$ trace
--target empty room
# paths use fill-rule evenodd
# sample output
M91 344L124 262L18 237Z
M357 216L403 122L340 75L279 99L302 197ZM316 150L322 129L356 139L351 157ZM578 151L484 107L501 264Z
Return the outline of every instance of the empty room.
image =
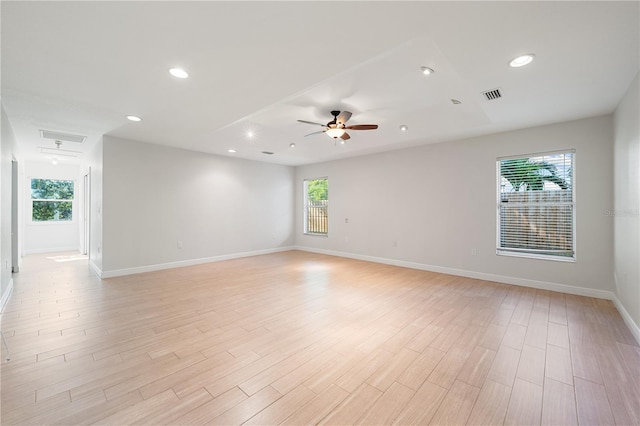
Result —
M640 2L234 1L1 1L0 303L0 422L4 425L146 424L151 425L429 425L639 425L640 414Z

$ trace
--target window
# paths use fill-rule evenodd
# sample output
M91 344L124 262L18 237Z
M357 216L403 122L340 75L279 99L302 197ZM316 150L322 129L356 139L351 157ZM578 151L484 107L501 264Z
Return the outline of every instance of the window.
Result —
M305 234L324 235L328 234L328 178L304 180L304 230Z
M501 158L497 160L497 254L512 255L559 260L575 260L575 239L574 225L575 221L574 174L574 151L539 154L526 157Z
M72 215L74 196L74 181L70 180L36 179L31 179L32 219L33 222L72 221Z

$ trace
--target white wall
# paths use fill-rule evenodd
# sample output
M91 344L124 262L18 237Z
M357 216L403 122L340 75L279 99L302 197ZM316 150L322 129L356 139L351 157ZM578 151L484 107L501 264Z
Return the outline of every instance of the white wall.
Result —
M82 201L81 194L80 164L70 164L61 162L55 165L47 161L25 161L25 182L22 186L24 203L23 213L24 219L23 250L24 254L79 250L80 244L80 230L81 222L79 213ZM31 204L30 183L32 178L67 180L73 180L75 184L73 209L71 221L51 222L32 222L31 217Z
M82 165L82 175L89 173L90 177L89 219L90 223L89 260L91 268L100 276L102 273L102 263L103 219L102 214L103 192L103 141L101 138L89 153L86 163Z
M481 278L605 297L613 290L612 219L604 214L612 205L612 117L607 116L545 126L337 161L299 167L296 176L296 244L302 248L339 253L354 257L393 260L393 263ZM502 256L496 255L496 157L576 148L576 195L577 261L573 263ZM329 177L329 237L304 236L302 220L302 183L304 178ZM477 257L470 254L473 248L477 249Z
M281 249L291 246L294 242L293 231L294 168L195 152L104 136L103 141L103 248L102 269L105 276L149 270L236 255Z
M0 147L1 151L0 164L0 188L1 192L0 207L0 302L0 309L6 301L9 295L12 283L11 265L12 261L12 254L11 221L12 213L11 202L12 162L16 144L16 140L3 106L0 106L1 114L1 136Z
M639 76L637 75L618 107L614 116L614 208L613 212L614 232L615 291L619 300L635 325L636 331L640 326L640 189L640 89Z

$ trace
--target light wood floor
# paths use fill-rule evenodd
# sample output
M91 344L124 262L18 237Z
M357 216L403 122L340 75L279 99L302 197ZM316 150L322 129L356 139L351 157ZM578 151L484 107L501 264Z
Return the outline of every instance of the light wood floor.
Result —
M607 301L294 251L100 281L89 272L86 261L55 262L42 255L25 258L22 272L15 277L15 290L2 316L2 325L13 359L1 365L2 424L349 424L538 424L631 425L640 423L640 349L611 302Z

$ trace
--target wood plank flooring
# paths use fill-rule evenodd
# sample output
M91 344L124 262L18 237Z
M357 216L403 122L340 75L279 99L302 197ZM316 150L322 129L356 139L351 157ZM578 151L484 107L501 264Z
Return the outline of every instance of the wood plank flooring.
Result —
M297 251L293 251L104 280L92 276L85 261L54 262L50 255L28 256L15 280L15 290L1 318L13 359L1 365L1 421L2 425L55 424L208 424L295 425L318 424L467 424L640 425L640 348L611 302L607 301Z

